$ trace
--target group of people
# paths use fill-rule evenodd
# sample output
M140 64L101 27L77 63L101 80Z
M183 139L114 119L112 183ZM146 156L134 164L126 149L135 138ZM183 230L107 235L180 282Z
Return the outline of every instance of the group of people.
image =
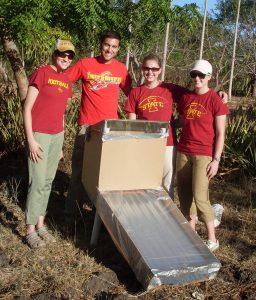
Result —
M208 84L212 74L212 66L208 61L202 60L195 61L190 73L194 87L193 92L176 84L161 82L158 78L161 72L161 61L157 56L152 54L145 57L142 63L141 70L145 82L140 86L132 89L132 80L124 64L114 58L119 51L121 38L118 33L110 31L102 34L100 44L100 56L81 59L69 68L76 51L70 41L58 40L52 56L52 65L42 67L35 71L30 80L28 92L24 107L24 116L25 130L28 146L29 178L29 187L26 205L26 240L31 249L56 241L44 224L44 220L52 184L62 152L64 115L67 102L71 95L71 84L78 80L82 80L82 92L78 123L80 128L75 139L72 160L72 171L65 209L66 215L72 219L76 213L76 208L84 193L81 181L84 142L87 127L106 119L118 119L118 93L120 87L127 97L125 108L129 119L139 119L170 122L170 126L163 169L163 186L173 198L174 186L174 176L177 172L178 195L181 210L194 230L197 216L204 221L207 229L208 237L206 244L212 252L219 247L219 243L215 236L214 217L208 194L209 186L209 180L217 173L220 159L224 144L225 122L228 109L226 105L215 91L209 88ZM179 118L178 123L173 117L172 109L173 101L177 103ZM182 129L178 145L175 130L176 122ZM177 171L176 168L176 150L177 152Z

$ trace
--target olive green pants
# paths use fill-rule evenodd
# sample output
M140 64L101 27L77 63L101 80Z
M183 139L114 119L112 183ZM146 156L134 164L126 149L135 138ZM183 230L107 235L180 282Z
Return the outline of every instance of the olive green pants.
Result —
M190 155L179 152L177 154L177 162L176 166L177 176L177 183L178 195L180 203L180 207L181 211L186 218L192 215L198 215L199 218L206 223L214 220L213 212L212 207L210 203L209 196L209 181L206 169L208 165L211 161L212 157L200 155Z
M52 184L54 178L57 170L58 165L63 144L64 136L64 132L56 134L48 134L35 132L34 135L35 139L41 146L43 150L42 154L42 158L39 162L35 163L28 158L29 178L29 185L27 198L25 215L26 219L26 224L36 225L39 216L45 216Z

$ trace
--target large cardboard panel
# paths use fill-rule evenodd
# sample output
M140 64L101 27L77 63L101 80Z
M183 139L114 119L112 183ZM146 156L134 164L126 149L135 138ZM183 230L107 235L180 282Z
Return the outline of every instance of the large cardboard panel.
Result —
M84 154L82 174L82 182L86 191L88 194L92 202L94 202L94 200L97 196L98 192L97 188L99 184L99 177L101 161L102 143L99 134L94 134L90 136L90 138L85 141Z
M116 121L118 125L121 124L120 130L111 129L110 133L104 133L103 130L106 126L107 122L92 126L90 133L85 142L84 159L83 166L82 181L87 192L92 200L97 197L98 191L125 190L144 189L152 189L159 188L162 183L162 179L165 149L166 147L166 137L159 136L159 130L160 126L168 126L164 123L153 123L145 122L145 126L147 133L140 128L144 123L138 121L139 129L136 123L129 121L124 122ZM109 125L114 126L115 122L112 120ZM128 129L124 131L125 125ZM155 135L154 130L158 130ZM158 127L155 129L156 124Z
M163 170L163 163L166 139L147 139L143 140L137 139L129 139L127 140L117 140L107 141L103 143L102 148L101 164L100 169L98 190L102 191L119 190L148 189L153 189L161 186Z

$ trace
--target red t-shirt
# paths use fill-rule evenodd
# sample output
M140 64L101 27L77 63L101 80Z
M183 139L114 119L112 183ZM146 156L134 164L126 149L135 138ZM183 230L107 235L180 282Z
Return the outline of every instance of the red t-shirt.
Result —
M66 72L72 82L82 79L82 95L78 121L79 125L88 124L92 125L105 119L117 119L118 117L117 110L118 112L118 97L119 87L123 90L125 90L131 86L131 79L124 64L114 59L108 64L101 63L98 57L86 58L80 60L70 68Z
M64 114L66 107L68 98L72 95L72 86L70 81L65 73L59 73L54 70L51 66L47 65L47 66L40 68L33 73L30 79L29 85L34 86L40 91L33 106L32 111L32 128L33 132L38 132L51 134L55 134L63 131L63 120Z
M227 105L223 103L221 99L214 90L210 89L206 94L198 95L193 92L188 93L183 97L178 105L178 110L179 114L183 115L184 123L182 130L181 135L178 146L178 151L188 154L196 155L200 155L213 156L214 153L215 131L214 119L216 116L227 115L229 112Z
M170 122L171 126L172 112L172 102L179 102L181 98L188 90L175 84L162 82L156 87L151 89L143 85L133 89L130 93L127 100L125 107L125 111L128 113L135 113L138 119L156 121ZM175 129L170 126L168 139L167 140L167 145L176 145L177 142L176 139Z

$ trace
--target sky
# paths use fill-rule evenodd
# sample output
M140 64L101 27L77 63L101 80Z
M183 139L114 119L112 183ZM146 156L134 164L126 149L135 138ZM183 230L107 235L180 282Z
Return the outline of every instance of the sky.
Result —
M196 3L199 8L200 6L201 11L204 12L204 10L205 0L172 0L172 5L177 5L182 6L186 4ZM217 2L217 0L208 0L208 12L210 12L214 9Z

